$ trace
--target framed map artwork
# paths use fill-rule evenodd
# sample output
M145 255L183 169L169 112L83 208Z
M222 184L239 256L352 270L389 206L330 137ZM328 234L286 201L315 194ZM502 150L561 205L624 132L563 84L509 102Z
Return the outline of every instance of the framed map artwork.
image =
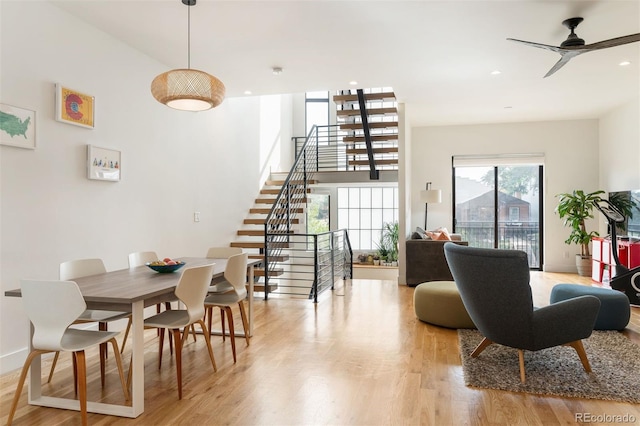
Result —
M94 128L94 115L95 99L94 97L68 88L60 84L56 84L56 120L62 122L88 128Z
M99 147L91 145L87 145L87 161L88 179L111 181L120 181L121 173L121 152L113 149Z
M0 144L5 145L29 149L35 149L36 145L36 112L34 111L5 104L0 104Z

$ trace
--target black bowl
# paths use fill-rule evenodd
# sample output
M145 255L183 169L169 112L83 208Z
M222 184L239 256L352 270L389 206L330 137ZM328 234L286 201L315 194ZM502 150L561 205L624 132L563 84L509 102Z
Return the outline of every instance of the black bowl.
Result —
M173 272L179 269L185 265L185 262L180 262L174 265L154 265L150 263L146 263L146 267L147 266L153 270L160 273L168 273Z

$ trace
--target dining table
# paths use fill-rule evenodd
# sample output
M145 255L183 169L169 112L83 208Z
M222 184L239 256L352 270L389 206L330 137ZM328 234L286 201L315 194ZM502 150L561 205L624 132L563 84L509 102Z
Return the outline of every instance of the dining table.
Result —
M184 270L193 267L214 264L213 278L223 277L227 259L190 257L175 259L186 263L184 267L172 273L157 273L145 265L73 279L77 284L89 309L95 309L130 312L132 317L132 359L131 364L132 372L130 405L111 404L92 401L87 401L87 410L90 412L125 417L136 418L144 412L144 308L167 300L173 293ZM80 411L79 400L42 395L41 370L41 356L36 356L32 363L29 376L28 397L28 404ZM260 263L260 259L249 259L247 266L248 288L247 294L248 304L248 332L251 337L253 330L254 266ZM21 297L20 289L5 291L5 297ZM31 351L31 339L29 337L29 348ZM32 325L29 332L33 335Z

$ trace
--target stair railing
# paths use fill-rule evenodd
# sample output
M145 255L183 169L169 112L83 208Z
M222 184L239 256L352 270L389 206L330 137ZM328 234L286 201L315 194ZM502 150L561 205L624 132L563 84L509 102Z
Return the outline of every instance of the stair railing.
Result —
M289 242L289 235L292 231L291 224L296 215L301 212L306 202L306 195L308 191L308 182L312 180L318 169L318 147L320 138L318 128L315 124L311 130L277 196L270 211L265 220L265 230L264 259L265 299L267 299L270 290L269 281L271 273L275 272L279 259L282 255L282 249L287 247Z

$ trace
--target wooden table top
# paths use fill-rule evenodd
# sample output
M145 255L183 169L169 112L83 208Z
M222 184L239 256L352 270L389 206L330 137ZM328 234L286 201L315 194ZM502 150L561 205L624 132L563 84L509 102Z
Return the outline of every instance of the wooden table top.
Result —
M72 280L77 283L84 298L87 303L124 304L130 304L143 300L147 300L172 293L178 283L183 271L191 267L201 266L213 263L214 267L213 277L223 276L228 259L219 259L187 257L177 259L187 263L184 267L173 273L158 273L144 265L128 269L112 271L96 275L83 277ZM5 296L14 297L21 297L21 289L5 291ZM249 259L248 266L253 266L261 260Z

